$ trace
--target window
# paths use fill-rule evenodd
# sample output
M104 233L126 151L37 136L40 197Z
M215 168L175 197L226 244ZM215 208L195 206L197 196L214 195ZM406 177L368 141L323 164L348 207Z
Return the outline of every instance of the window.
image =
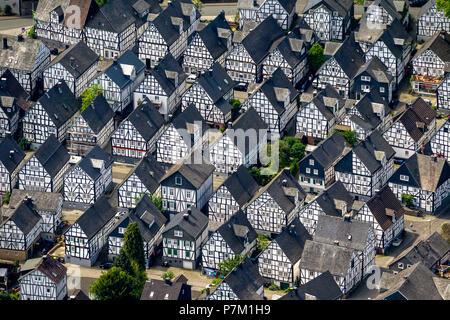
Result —
M385 92L385 88L384 87L380 87L380 93L384 93Z
M403 270L404 268L404 264L400 262L398 264L398 268Z
M400 179L401 181L405 181L405 182L409 181L409 176L401 175L400 174Z
M311 169L310 168L306 168L306 173L311 173Z
M178 237L182 237L183 236L183 232L179 230L175 230L174 233L175 236Z
M309 160L309 165L315 166L314 165L314 160L312 159Z
M178 185L182 185L182 178L180 177L175 177L175 184Z

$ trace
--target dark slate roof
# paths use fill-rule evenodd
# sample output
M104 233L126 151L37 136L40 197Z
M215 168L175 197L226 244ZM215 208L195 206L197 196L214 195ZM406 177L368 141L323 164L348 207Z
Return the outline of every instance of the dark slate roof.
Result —
M25 157L25 153L21 149L19 146L11 136L12 135L8 134L0 141L0 162L6 169L11 175L14 172Z
M303 163L307 163L307 162L311 156L320 163L323 168L327 168L332 165L336 161L343 155L346 149L350 148L350 146L343 136L338 132L334 132L330 137L325 140L309 155L299 162L301 167Z
M386 115L390 113L391 110L388 105L379 94L375 91L373 91L364 95L360 101L355 105L356 110L358 111L360 115L351 115L350 120L354 122L361 127L369 131L371 131L378 127L382 121L375 111L374 106L378 105L382 108L384 108L384 112Z
M290 290L287 294L280 298L279 300L337 300L341 298L343 294L330 272L326 271L310 281L294 290ZM312 297L310 299L308 295Z
M325 214L332 216L341 217L352 209L353 205L355 201L354 197L349 193L341 181L337 181L327 189L317 196L315 200Z
M59 128L63 125L74 116L77 111L81 108L81 104L79 100L77 100L75 96L71 91L64 80L61 80L61 85L57 84L40 98L38 101L41 105L57 128Z
M396 44L394 39L400 39L406 42L412 42L412 37L408 34L403 25L398 19L394 19L390 26L387 26L387 28L380 37L379 40L383 41L388 48L397 59L402 59L404 45Z
M184 161L180 161L179 163L172 166L167 172L161 181L164 181L177 172L178 172L193 185L196 189L200 189L205 182L213 173L215 169L214 165L206 164L205 163L199 164L189 164Z
M319 215L314 236L314 241L331 244L338 240L340 246L363 252L369 239L369 234L372 228L371 224L367 222L356 221L356 220L349 221L339 217L324 215Z
M137 56L130 50L128 50L121 56L115 61L113 63L108 69L106 69L105 73L120 89L124 88L133 82L133 81L129 75L125 74L123 70L121 65L129 65L134 66L136 75L137 75L145 70L145 64L141 62Z
M95 181L101 176L101 168L96 164L96 160L103 161L104 168L108 168L112 165L113 161L112 157L108 154L101 148L97 145L91 149L88 153L77 165L91 178Z
M285 102L287 96L290 103L297 99L299 93L294 87L291 82L282 70L281 68L277 68L270 78L267 79L262 85L260 89L277 112L280 115L284 113L286 109Z
M223 29L228 31L227 35L231 35L232 31L228 23L225 18L225 13L223 10L213 21L206 25L202 30L198 31L198 34L202 41L214 60L216 60L224 54L228 49L227 41L227 37L225 37L218 32L218 28Z
M205 91L215 104L227 94L234 86L234 81L230 77L224 68L217 62L215 62L210 69L201 74L198 78L197 82Z
M242 165L230 176L226 179L223 185L225 186L239 206L242 207L258 192L259 186L250 174L245 166Z
M70 156L65 148L56 138L52 133L47 139L39 148L34 155L41 164L48 174L53 178L55 177L69 160Z
M356 75L356 77L360 75L365 72L366 72L378 82L381 83L390 83L394 78L389 72L387 67L384 64L377 56L373 56L370 60L366 61L366 63L361 66Z
M201 135L207 134L206 133L209 128L208 124L204 120L197 108L193 104L189 104L184 111L175 118L172 123L176 130L181 130L180 132L181 136L187 145L192 147L194 144L194 134L193 130L191 126L195 124L196 125L200 123L201 127Z
M336 61L342 69L345 74L352 80L362 65L365 63L365 56L359 44L355 40L353 32L344 42L335 53L333 56ZM326 67L324 65L322 68Z
M279 4L290 14L295 8L296 2L296 0L278 0Z
M332 245L320 242L307 240L305 245L300 263L300 268L312 271L321 272L329 271L334 276L346 276L349 268L354 250L336 245Z
M413 59L414 59L421 55L424 51L430 50L440 58L444 63L444 64L450 62L450 35L443 30L437 33L432 37L425 42L422 47L418 50Z
M349 0L341 0L313 0L309 1L305 8L303 12L305 13L311 9L317 7L322 4L324 5L333 11L334 11L338 12L341 17L346 17L350 12L351 8L353 5L353 1Z
M5 79L7 81L0 81L0 96L2 97L6 96L7 97L14 97L18 106L26 112L32 104L29 100L30 96L24 89L22 86L8 68L1 76L1 79Z
M97 63L99 57L92 49L87 46L84 41L79 41L78 43L73 45L52 61L49 67L59 63L76 79L80 78L91 66Z
M289 65L289 66L293 68L303 61L305 53L306 53L308 44L302 39L300 35L296 35L294 32L288 34L288 35L284 40L280 42L277 48L284 58ZM302 50L306 51L302 54Z
M142 159L136 167L130 174L134 173L140 180L144 185L150 193L154 193L158 188L160 184L161 179L165 174L165 170L161 163L157 162L155 158L150 155L148 155Z
M177 227L185 232L191 236L192 238L197 239L205 229L208 225L208 217L206 216L200 211L195 207L191 207L175 215L167 224L165 230L163 234L165 234L175 227Z
M74 291L72 295L71 295L69 300L84 300L86 301L91 299L80 289L78 289Z
M396 220L400 219L405 213L405 209L403 207L401 203L392 191L388 185L386 185L373 197L366 203L370 211L375 219L383 230L385 231L393 224L392 219L393 214Z
M257 238L257 234L244 213L240 209L228 220L217 229L217 232L221 235L223 239L235 254L240 254L244 251L246 243L251 243Z
M155 105L146 97L142 103L129 115L128 120L130 122L146 141L151 140L154 136L164 125L164 118L159 112Z
M262 300L263 298L256 293L258 289L260 289L264 282L263 278L259 275L258 267L251 262L249 258L245 258L242 263L235 268L230 274L227 275L223 281L225 283L229 286L235 295L241 300Z
M82 112L81 115L88 125L91 130L96 134L100 133L100 132L108 123L112 119L113 119L115 114L111 107L106 100L102 93Z
M167 282L164 280L153 279L149 279L145 284L141 295L140 300L184 300L183 297L184 295L190 296L191 286L183 282ZM189 293L186 292L189 291Z
M50 211L57 212L61 207L61 203L62 197L61 193L51 192L46 192L31 190L12 189L12 192L9 207L11 209L18 206L26 198L31 198L34 209L38 211Z
M77 219L75 223L78 224L82 231L84 232L88 239L90 239L98 233L116 214L116 210L113 208L105 197L102 197L92 205Z
M57 284L58 284L63 280L66 278L67 270L67 268L62 264L58 261L52 257L43 257L40 263L37 267L36 269L43 273L44 274L52 281Z
M388 14L394 19L396 18L399 20L401 20L401 16L397 10L394 4L394 3L389 0L376 0L370 5L377 6L378 6L385 9Z
M244 47L254 62L257 64L261 63L264 58L268 55L273 48L277 46L280 41L281 41L285 34L274 18L270 15L263 21L243 39L242 43Z
M15 210L12 214L7 221L10 220L26 235L31 231L42 218L34 209L32 209L31 205L24 201L15 209Z
M378 170L382 168L382 159L384 156L387 162L395 156L395 151L383 137L381 133L377 130L375 130L363 141L353 148L353 151L342 158L335 167L335 170L341 172L353 173L357 168L353 168L352 153L354 153L361 161L368 170L373 174Z
M311 101L327 120L329 121L334 118L334 107L337 102L341 109L344 105L344 101L336 90L328 83L325 88L318 93Z
M433 192L450 178L450 165L445 158L437 158L416 153L405 161L397 171L392 176L388 181L396 184L416 186L420 187L423 190ZM410 181L406 182L399 179L401 174L410 176Z
M296 264L299 259L301 258L304 246L305 246L306 240L312 240L312 236L308 232L304 226L297 217L288 225L289 226L284 227L282 232L276 236L274 240L292 264Z
M155 68L151 70L151 75L153 75L156 80L168 97L172 94L180 84L184 82L187 77L183 70L181 66L174 58L169 52L164 58L160 60L158 64ZM176 79L171 75L176 74L179 79Z
M422 128L419 128L419 124L427 126L436 118L436 111L431 108L423 99L419 97L416 101L401 114L397 120L401 122L408 133L413 140L417 142L421 139L424 133Z

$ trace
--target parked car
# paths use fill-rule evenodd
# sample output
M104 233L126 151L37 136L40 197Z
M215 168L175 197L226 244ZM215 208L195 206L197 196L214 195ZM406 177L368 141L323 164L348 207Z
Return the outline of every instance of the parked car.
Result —
M241 91L242 91L246 92L248 88L248 83L240 82L242 83L238 83L235 87L234 90Z

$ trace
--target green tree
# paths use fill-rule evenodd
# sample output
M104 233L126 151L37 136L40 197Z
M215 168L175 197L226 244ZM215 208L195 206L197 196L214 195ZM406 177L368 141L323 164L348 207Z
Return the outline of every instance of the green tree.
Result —
M257 240L257 249L260 251L262 251L269 245L270 241L268 237L263 235L258 235Z
M3 196L3 201L5 204L9 204L11 196L10 193L10 191L7 191L5 194L4 198Z
M402 192L401 197L402 201L407 207L412 208L414 207L414 197L415 196L403 193Z
M27 151L30 150L31 142L29 141L24 137L22 137L19 142L19 146L23 151Z
M202 12L203 4L201 0L192 0L192 2L193 4L200 13Z
M93 85L85 90L82 94L82 106L79 112L83 112L98 96L104 92L102 88L97 84L93 84Z
M109 0L95 0L95 1L99 7L101 7L105 4L109 2Z
M12 7L9 5L5 5L4 10L4 14L9 16L10 15L12 14Z
M90 291L94 296L94 300L135 300L140 298L140 295L138 298L135 286L136 285L136 281L133 276L118 267L113 267L107 271L109 272L104 273L95 281L90 285Z
M230 99L230 103L233 109L239 109L241 106L241 102L239 100L232 98L234 99Z
M296 158L291 164L290 169L290 173L295 177L299 170L299 162ZM296 160L298 161L295 161Z
M126 230L124 234L124 243L122 249L126 254L131 262L136 262L140 269L141 270L145 270L146 265L143 239L138 226L134 221L128 225Z
M236 14L234 18L234 21L236 24L239 23L239 12L236 12Z
M131 275L135 272L134 271L130 260L127 254L126 253L122 248L120 251L119 255L114 259L114 266L117 267L121 268L124 271Z
M365 0L354 0L355 4L362 5L364 5Z
M218 270L224 277L227 275L235 268L241 263L244 258L245 257L239 254L236 254L235 256L231 258L223 259L222 262L218 263L217 266L218 266Z
M358 142L357 136L355 131L348 130L346 131L340 131L340 133L347 141L352 147L356 145Z
M10 300L18 300L19 298L19 293L15 293L9 294L1 292L0 293L0 301L5 300L3 301Z
M445 12L445 16L448 18L450 18L450 1L448 0L437 0L437 9L439 10L443 10Z
M310 68L313 73L315 73L322 65L325 62L324 51L323 47L318 43L316 42L311 48L308 54L308 59Z
M35 28L33 27L31 27L28 32L28 35L29 37L34 39L35 37L36 39L36 35Z
M161 276L163 280L167 279L172 280L174 277L174 273L171 271L169 271L165 273Z

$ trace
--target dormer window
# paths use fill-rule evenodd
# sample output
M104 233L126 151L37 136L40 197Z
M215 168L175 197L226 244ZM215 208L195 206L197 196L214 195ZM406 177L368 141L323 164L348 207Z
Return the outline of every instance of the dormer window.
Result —
M180 185L181 187L182 183L182 178L180 177L175 177L175 183L176 185Z
M400 175L400 180L403 181L408 182L409 180L409 176L404 175Z
M178 237L182 237L183 236L183 232L179 230L175 230L174 232L174 236Z

